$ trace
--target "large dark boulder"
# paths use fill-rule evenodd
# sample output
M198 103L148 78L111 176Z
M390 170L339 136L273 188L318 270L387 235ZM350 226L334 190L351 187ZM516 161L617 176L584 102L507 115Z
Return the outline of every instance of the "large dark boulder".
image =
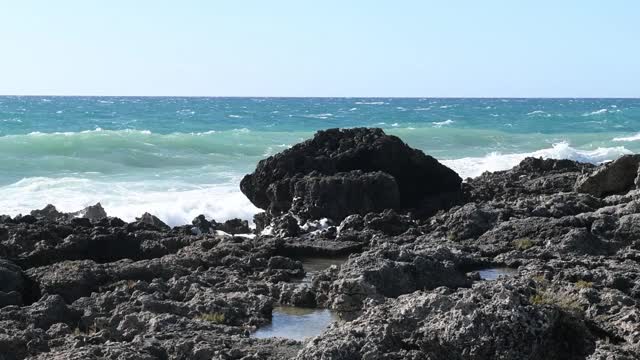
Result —
M638 172L640 161L640 155L636 154L632 155L626 155L621 157L616 160L601 166L591 173L580 177L576 182L575 189L577 192L586 193L596 196L601 197L614 194L623 194L637 187L638 183Z
M245 176L241 182L241 190L256 206L276 215L288 211L297 193L305 193L310 187L317 191L312 192L315 197L321 189L326 189L328 183L345 184L346 178L340 179L337 174L359 170L364 173L383 172L389 175L395 180L399 193L399 202L390 201L388 205L404 209L428 207L431 212L443 206L442 194L460 194L461 179L454 171L439 163L436 159L408 146L396 136L387 135L379 128L355 128L353 129L331 129L317 132L314 137L280 153L260 161L254 173ZM372 207L386 207L388 199L384 198L384 203L373 203ZM435 198L438 204L434 209L430 202L430 198ZM319 180L321 176L335 176L333 179ZM313 173L313 179L304 178ZM392 187L388 180L385 186Z
M342 219L352 214L366 214L370 212L377 212L400 207L400 195L397 183L391 175L383 172L374 172L366 173L356 170L348 173L340 173L328 176L324 175L317 176L308 175L296 182L294 189L293 211L308 218L325 218Z

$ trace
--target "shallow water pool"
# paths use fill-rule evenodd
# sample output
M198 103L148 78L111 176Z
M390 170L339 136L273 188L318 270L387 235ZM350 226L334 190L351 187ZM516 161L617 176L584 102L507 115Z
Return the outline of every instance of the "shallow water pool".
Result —
M327 309L313 309L283 306L274 308L272 315L272 323L258 329L253 335L255 338L263 338L280 337L302 341L308 338L320 335L330 324L338 319L337 313Z
M303 283L310 283L314 275L320 271L324 270L334 265L340 267L349 257L336 257L332 258L316 257L306 257L297 259L302 262L303 268L306 272L305 277L297 281Z
M478 270L479 275L482 280L495 280L502 276L512 276L517 273L517 269L502 267L496 268L489 268Z

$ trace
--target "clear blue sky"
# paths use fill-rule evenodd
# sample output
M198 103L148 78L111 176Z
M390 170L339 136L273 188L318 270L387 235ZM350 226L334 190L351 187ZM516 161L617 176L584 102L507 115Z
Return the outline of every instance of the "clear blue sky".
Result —
M337 0L309 1L183 0L179 1L115 0L0 0L0 94L115 95L298 96L346 96L613 97L640 97L640 1L557 0L379 1Z

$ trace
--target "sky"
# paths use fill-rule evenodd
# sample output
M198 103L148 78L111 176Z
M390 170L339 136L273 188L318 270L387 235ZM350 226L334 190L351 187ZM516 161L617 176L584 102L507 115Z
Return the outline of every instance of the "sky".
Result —
M327 0L260 0L182 0L178 1L148 0L0 0L0 95L232 96L471 97L640 97L640 2L635 0L562 0L502 0L395 1Z

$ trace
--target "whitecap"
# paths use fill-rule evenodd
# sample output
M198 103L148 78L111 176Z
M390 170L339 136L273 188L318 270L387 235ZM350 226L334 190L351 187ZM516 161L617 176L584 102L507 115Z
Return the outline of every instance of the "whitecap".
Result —
M103 130L103 129L99 127L97 127L93 130L86 130L79 132L85 134L87 133L100 132L104 131ZM68 134L73 134L71 133L65 133Z
M321 114L312 114L302 115L302 117L320 119L327 119L333 116L333 114L331 113L323 113Z
M585 113L581 116L589 116L600 115L604 114L608 112L608 109L601 109L599 110L587 113Z
M631 136L625 137L617 137L612 139L612 141L621 142L627 142L636 141L640 140L640 133L638 133L636 134Z
M230 118L242 118L242 116L233 114L227 116Z
M518 164L526 157L538 157L556 159L569 159L582 162L592 163L596 164L615 159L623 155L633 153L624 147L609 147L599 148L592 150L582 150L571 147L568 142L562 142L553 145L551 148L547 148L528 153L502 154L498 152L492 152L483 157L471 157L449 160L439 160L444 164L454 170L463 178L480 176L484 171L498 171L510 169Z
M367 102L363 101L359 101L354 103L357 105L382 105L387 104L383 101Z
M193 134L197 136L210 135L216 133L216 131L214 130L209 130L209 131L194 133L196 134L192 133Z
M454 123L456 121L450 120L452 119L447 119L447 120L439 122L432 122L433 127L437 128L441 128L441 127L449 125Z
M533 111L526 114L528 116L537 115L541 115L548 114L544 111L540 110L535 110L537 111Z

